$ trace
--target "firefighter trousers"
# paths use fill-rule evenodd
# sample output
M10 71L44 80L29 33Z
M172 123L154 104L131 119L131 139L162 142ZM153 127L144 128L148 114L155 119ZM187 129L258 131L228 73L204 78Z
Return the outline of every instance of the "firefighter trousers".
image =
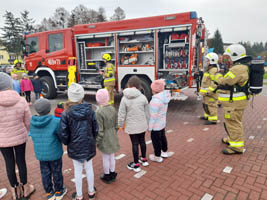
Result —
M242 123L242 119L244 111L244 109L236 109L232 107L225 107L223 108L224 112L224 116L225 122L224 126L228 136L227 142L229 143L229 147L234 150L239 152L243 152L244 146L243 128Z
M203 97L203 101L204 117L206 118L210 121L215 122L217 122L218 118L217 113L217 99L213 98L214 97L205 96Z
M109 102L107 102L111 105L115 104L114 103L114 86L110 86L109 85L105 86L105 88L108 92L109 96Z

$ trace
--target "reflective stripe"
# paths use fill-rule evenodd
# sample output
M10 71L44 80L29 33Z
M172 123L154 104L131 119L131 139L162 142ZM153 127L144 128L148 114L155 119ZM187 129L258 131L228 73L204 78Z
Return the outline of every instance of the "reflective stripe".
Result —
M108 103L109 105L114 104L114 101L109 101Z
M205 72L204 75L204 76L209 77L210 76L209 73Z
M230 146L233 147L243 147L244 145L244 141L237 142L229 141Z
M215 75L210 75L210 79L213 80L215 80Z
M209 88L201 88L200 91L202 93L207 93Z
M230 70L227 74L225 74L224 78L226 78L228 76L233 79L236 77Z
M254 87L250 86L250 89L262 89L264 87Z
M247 98L246 94L242 92L238 93L234 93L233 96L232 100L235 101L237 101L246 100ZM218 100L221 101L230 101L230 94L223 94L219 93L219 95Z
M214 102L216 100L213 98L209 98L209 102Z
M204 117L207 118L210 116L204 112Z
M230 117L231 119L230 114L225 114L224 117L226 119L230 119Z
M213 92L215 89L216 88L209 87L208 89Z
M104 80L104 82L108 82L115 81L115 78L108 78Z
M246 85L247 81L246 81L240 86L242 87Z
M208 119L210 121L217 121L218 119L218 117L216 116L209 116Z
M218 82L218 78L221 77L223 77L223 75L219 73L217 75L216 73L215 80L217 82Z

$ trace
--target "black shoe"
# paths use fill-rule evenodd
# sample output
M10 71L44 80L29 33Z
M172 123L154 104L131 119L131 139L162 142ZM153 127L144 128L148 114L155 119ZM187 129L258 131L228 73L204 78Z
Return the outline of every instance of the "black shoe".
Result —
M111 180L111 181L115 181L117 176L117 173L115 172L110 172Z
M95 192L93 192L95 193L90 195L89 193L88 196L89 199L94 199L96 196L96 188L94 187Z
M198 119L204 120L208 120L208 118L206 118L203 116L202 116Z
M211 121L207 121L203 124L206 125L216 125L218 123L214 121L215 122Z
M224 149L222 151L223 154L228 155L239 154L243 154L243 152L238 151L228 148Z
M110 174L102 174L100 177L100 179L104 182L108 184L111 182L112 178Z

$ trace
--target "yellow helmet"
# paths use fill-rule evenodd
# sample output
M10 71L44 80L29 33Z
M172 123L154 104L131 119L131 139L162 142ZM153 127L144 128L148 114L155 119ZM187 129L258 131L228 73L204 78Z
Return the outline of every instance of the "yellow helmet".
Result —
M111 59L111 55L109 54L104 54L102 58L107 61L110 61Z
M18 62L19 63L21 64L22 62L19 60L15 60L14 63L15 66Z

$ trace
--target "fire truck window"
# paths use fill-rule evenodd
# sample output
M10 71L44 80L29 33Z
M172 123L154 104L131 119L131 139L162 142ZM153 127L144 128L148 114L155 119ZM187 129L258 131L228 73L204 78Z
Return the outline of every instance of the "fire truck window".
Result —
M29 37L31 38L27 38L27 43L29 46L29 54L34 53L39 51L39 48L38 37Z
M50 54L52 52L58 51L63 49L63 34L61 33L57 34L51 34L48 36L49 44L49 50Z

